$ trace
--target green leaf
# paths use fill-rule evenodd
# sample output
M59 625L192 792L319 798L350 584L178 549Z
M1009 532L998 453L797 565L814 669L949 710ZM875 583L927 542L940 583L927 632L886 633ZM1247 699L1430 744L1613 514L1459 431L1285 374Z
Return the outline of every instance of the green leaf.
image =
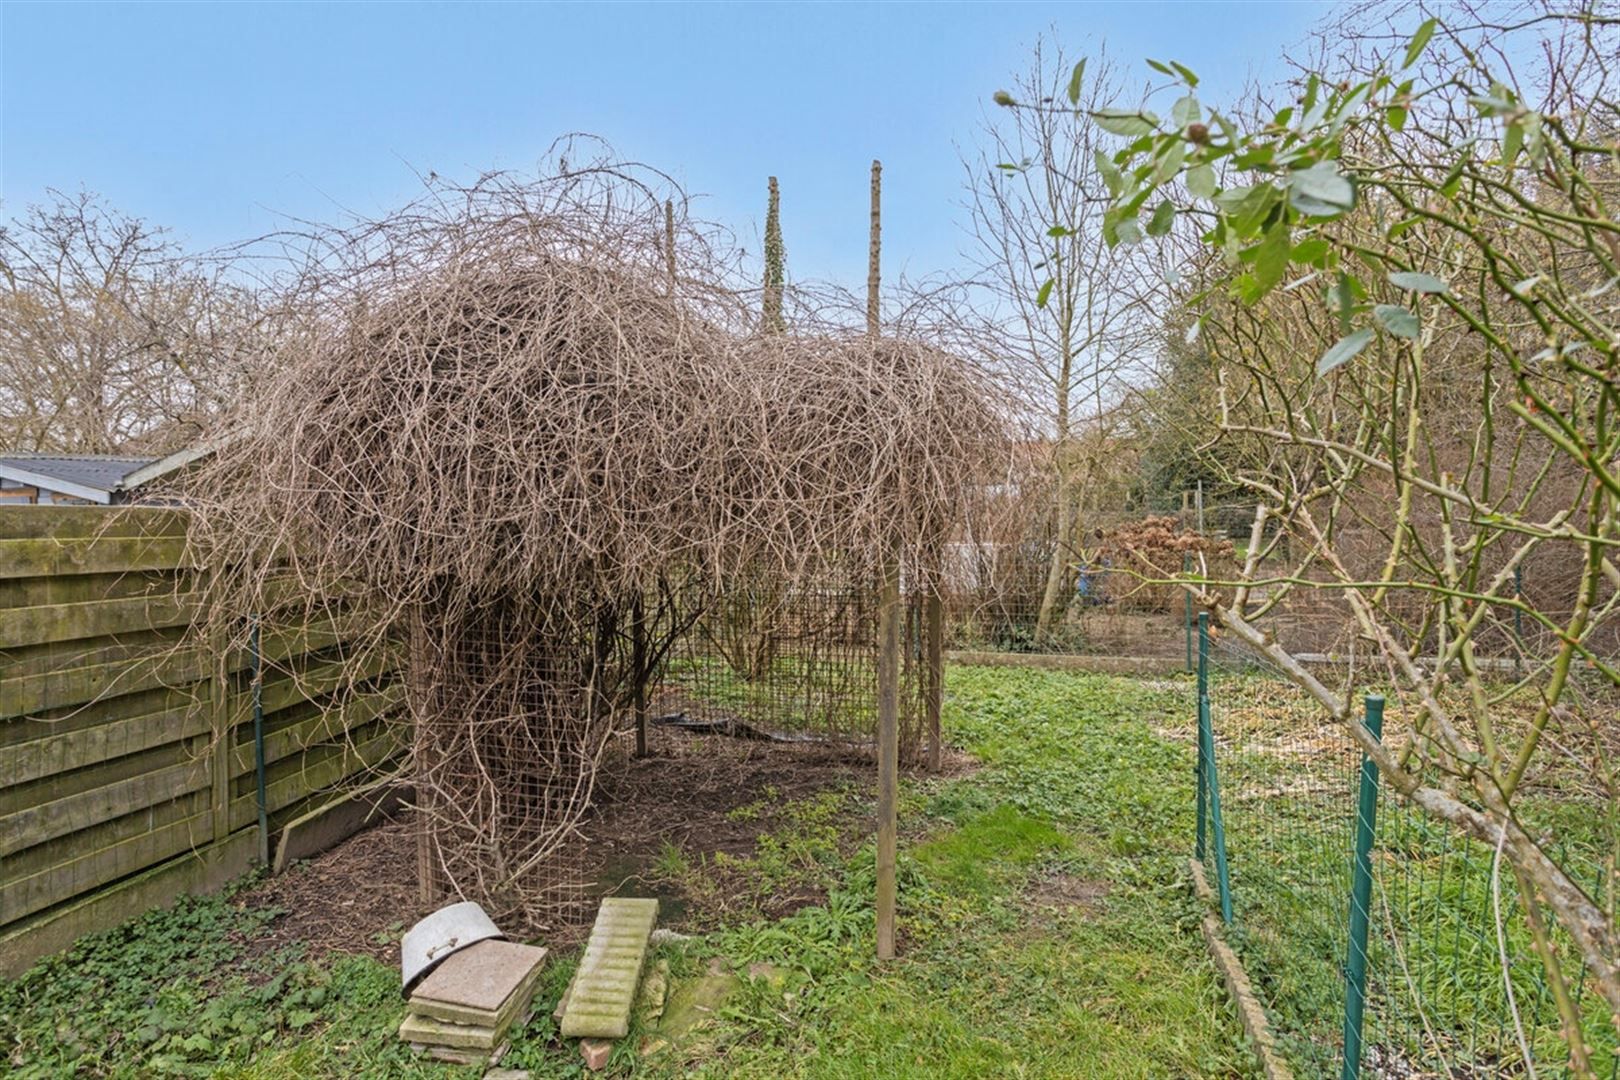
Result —
M1424 218L1420 215L1412 215L1397 222L1389 228L1386 234L1387 239L1393 241L1422 222Z
M1082 83L1087 59L1082 58L1074 67L1067 89L1067 93L1071 104L1078 106L1080 100Z
M1166 75L1175 76L1176 72L1170 67L1164 63L1151 59L1147 59L1146 63L1155 70Z
M1071 235L1071 230L1060 225L1054 225L1047 230L1047 236L1055 238L1059 238Z
M1186 129L1189 125L1199 122L1202 117L1202 110L1198 98L1193 94L1189 94L1176 101L1171 110L1171 122L1178 131Z
M1015 101L1011 94L1003 90L998 90L993 95L992 101L999 106L1008 107L1014 105Z
M1247 187L1226 189L1214 197L1214 201L1229 217L1232 230L1240 239L1252 237L1269 215L1281 196L1277 188L1268 182Z
M1181 64L1175 61L1171 61L1170 64L1186 83L1191 88L1196 88L1199 82L1198 76L1188 68Z
M1117 165L1101 150L1096 150L1095 159L1098 170L1110 192L1111 196L1117 198L1123 190L1123 176Z
M1324 237L1310 237L1295 244L1290 254L1290 260L1307 265L1320 265L1330 249L1330 244Z
M1398 289L1428 294L1444 294L1448 292L1448 285L1443 281L1427 273L1406 271L1399 271L1388 274L1388 281Z
M1290 202L1294 209L1307 216L1332 217L1353 208L1355 204L1355 189L1351 181L1340 173L1335 162L1322 162L1312 167L1290 173Z
M1385 109L1386 122L1397 132L1404 130L1408 116L1408 110L1401 106L1390 106Z
M1038 291L1036 298L1037 307L1043 309L1046 307L1055 283L1053 278L1048 278L1042 285Z
M1216 178L1213 168L1207 164L1199 164L1186 171L1184 178L1189 194L1198 198L1209 199L1214 197L1216 190Z
M1168 234L1173 224L1175 213L1175 207L1170 201L1166 200L1159 203L1151 216L1145 231L1150 236L1159 237Z
M1460 189L1462 175L1468 159L1465 155L1456 161L1441 184L1441 192L1448 199L1454 198Z
M1253 271L1260 296L1265 295L1281 281L1286 271L1289 259L1290 243L1287 227L1279 223L1270 229L1256 247Z
M1502 164L1511 166L1519 154L1523 144L1525 132L1524 127L1517 121L1506 123L1502 147Z
M1157 129L1158 117L1151 112L1131 110L1101 109L1091 112L1090 116L1098 126L1109 133L1130 137L1134 137L1151 134Z
M1155 183L1163 183L1179 173L1185 160L1186 144L1178 138L1171 137L1158 162L1153 174Z
M1392 335L1407 339L1416 339L1422 330L1419 317L1403 306L1391 304L1379 304L1374 307L1374 318Z
M1414 35L1409 44L1402 63L1402 69L1410 68L1420 57L1431 38L1438 24L1438 19L1430 18L1421 25Z
M1373 330L1368 327L1353 332L1342 338L1326 351L1319 359L1317 365L1317 375L1325 375L1353 359L1372 341L1375 335Z

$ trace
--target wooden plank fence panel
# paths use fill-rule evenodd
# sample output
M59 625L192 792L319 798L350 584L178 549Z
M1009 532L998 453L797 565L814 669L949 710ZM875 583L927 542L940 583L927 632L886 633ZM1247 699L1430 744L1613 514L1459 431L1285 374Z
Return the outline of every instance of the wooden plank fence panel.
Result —
M83 730L66 731L6 748L0 755L0 787L9 786L85 767L154 748L209 731L209 719L200 708L182 706L108 722Z
M212 888L245 869L259 851L247 649L193 636L200 601L191 576L207 572L186 540L187 513L157 508L0 507L0 815L0 978L18 974L19 957L33 958L168 898L165 888ZM401 754L402 650L353 643L372 640L376 617L346 601L301 626L270 618L262 639L269 810L285 821Z
M168 858L212 842L212 813L205 811L182 820L141 834L26 877L0 885L0 927L149 867Z
M196 597L160 594L155 596L0 609L0 649L44 643L84 639L189 624L197 611Z
M0 579L141 571L160 571L194 567L184 536L159 536L143 537L95 537L0 539Z
M135 811L210 784L208 761L186 762L147 772L129 779L39 804L0 818L0 858L15 852Z

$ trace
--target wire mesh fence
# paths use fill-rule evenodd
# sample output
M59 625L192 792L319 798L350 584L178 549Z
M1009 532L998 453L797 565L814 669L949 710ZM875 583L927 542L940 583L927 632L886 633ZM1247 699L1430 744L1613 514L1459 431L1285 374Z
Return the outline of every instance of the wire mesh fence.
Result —
M789 586L774 578L734 584L707 604L690 629L675 642L650 694L650 722L689 730L866 753L873 752L877 707L878 590L874 581L854 580L830 572L819 580ZM923 745L924 638L922 589L905 591L900 676L900 746L903 759L915 757Z
M1229 914L1227 932L1273 1022L1283 1055L1304 1075L1475 1078L1506 1076L1573 1076L1569 1045L1517 880L1498 852L1425 815L1382 786L1345 729L1261 655L1211 630L1202 641L1198 832L1194 852L1216 881ZM1559 824L1569 841L1553 854L1603 902L1598 826L1601 808L1586 791L1545 782L1526 814ZM1545 920L1540 927L1570 978L1593 1076L1620 1077L1615 1027L1587 981L1570 942ZM1366 695L1366 724L1396 753L1410 753L1412 719L1398 698Z

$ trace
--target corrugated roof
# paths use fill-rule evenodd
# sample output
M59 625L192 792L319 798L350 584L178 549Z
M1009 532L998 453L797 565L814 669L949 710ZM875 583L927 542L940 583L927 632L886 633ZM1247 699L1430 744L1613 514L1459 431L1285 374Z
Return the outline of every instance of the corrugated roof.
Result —
M13 471L56 480L76 486L110 493L119 489L124 478L137 470L158 460L154 457L134 457L110 455L58 455L11 452L0 454L0 475Z

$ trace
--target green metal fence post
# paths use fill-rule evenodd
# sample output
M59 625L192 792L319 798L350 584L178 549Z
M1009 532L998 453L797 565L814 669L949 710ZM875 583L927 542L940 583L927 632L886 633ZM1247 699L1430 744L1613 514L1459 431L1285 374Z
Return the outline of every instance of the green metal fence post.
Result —
M1230 925L1233 920L1233 907L1222 811L1219 792L1218 772L1209 701L1208 697L1201 697L1199 705L1201 738L1205 746L1204 755L1210 820L1216 867L1217 887L1223 922Z
M1360 1070L1366 993L1369 920L1372 885L1371 852L1375 830L1378 776L1376 765L1364 754L1361 769L1357 812L1351 902L1345 973L1347 986L1346 995L1342 1080L1358 1080ZM1384 704L1384 697L1371 695L1365 698L1365 725L1375 739L1381 739Z
M267 794L264 731L264 717L262 700L263 680L263 662L261 644L261 620L257 614L250 617L251 681L252 715L255 757L256 802L261 865L269 865L269 832L267 816Z
M1203 732L1205 714L1203 705L1206 694L1206 678L1207 650L1204 643L1207 637L1207 616L1201 614L1199 620L1200 661L1198 667L1197 695L1195 705L1195 715L1197 726L1197 742L1195 771L1197 799L1196 808L1196 831L1195 854L1201 864L1206 857L1207 781L1207 762ZM1189 641L1189 658L1191 646Z
M1198 633L1197 690L1200 699L1208 696L1208 656L1209 632L1208 627L1209 617L1207 612L1200 612L1197 619Z
M1198 614L1198 705L1199 785L1198 858L1204 860L1207 840L1213 841L1218 891L1223 921L1229 925L1234 919L1222 812L1219 794L1218 771L1208 690L1209 642L1209 617L1207 611ZM1206 816L1209 822L1207 831L1205 825Z

